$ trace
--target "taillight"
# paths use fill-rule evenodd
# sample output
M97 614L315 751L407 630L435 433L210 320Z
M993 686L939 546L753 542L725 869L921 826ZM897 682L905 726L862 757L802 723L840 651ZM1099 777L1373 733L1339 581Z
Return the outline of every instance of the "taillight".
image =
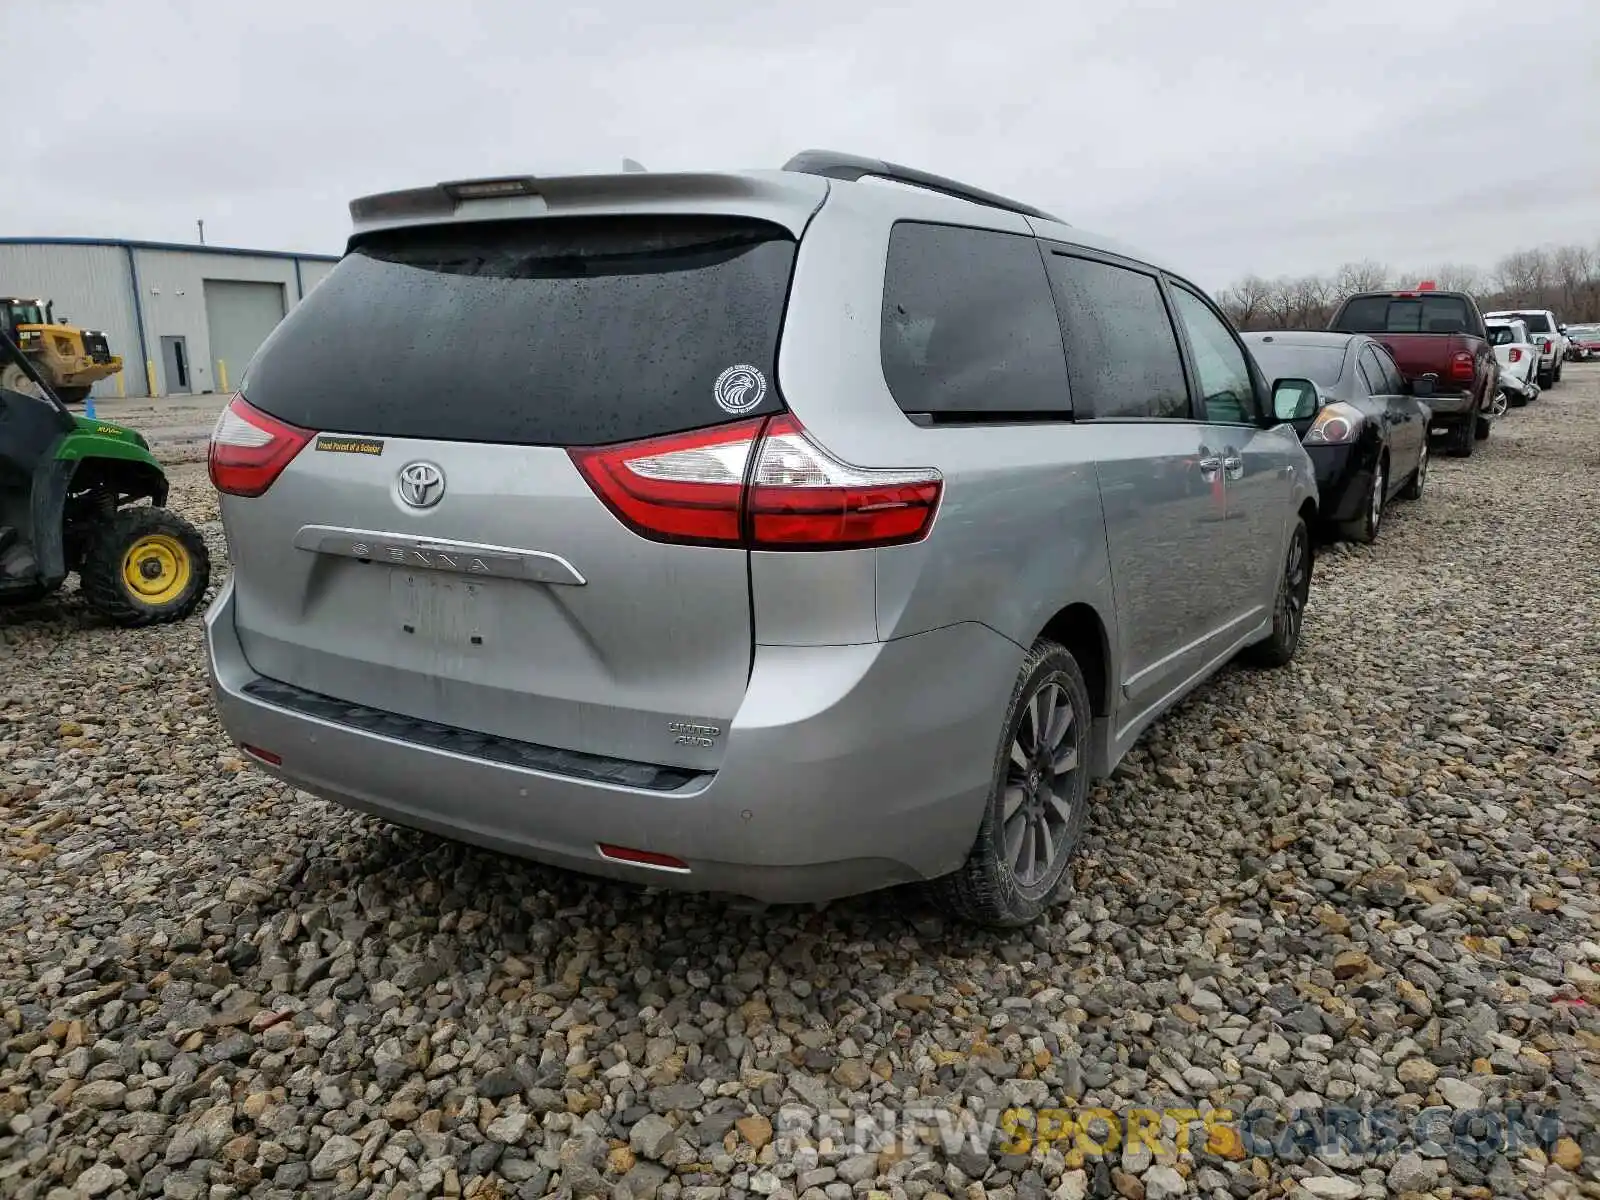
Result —
M935 470L864 469L846 465L818 446L791 414L773 417L762 439L748 497L751 543L757 549L835 549L892 545L919 540L931 525L942 491L942 476Z
M743 491L751 453L766 418L754 418L706 431L661 437L613 447L571 449L568 453L592 489L630 529L650 539L670 543L731 546L740 544Z
M1474 378L1475 370L1474 358L1470 352L1460 351L1453 356L1450 368L1450 375L1453 380L1460 381L1470 381Z
M712 430L657 438L621 446L574 449L568 452L585 480L621 521L642 536L662 542L778 550L831 550L888 546L920 540L932 523L942 491L942 477L936 469L875 469L850 466L820 447L791 414L738 422Z
M244 497L261 496L310 440L311 432L278 420L247 403L241 394L235 394L216 422L211 438L208 456L209 473L213 485L222 493Z
M1519 362L1522 356L1522 351L1518 348L1510 348L1507 360L1511 363L1515 363Z

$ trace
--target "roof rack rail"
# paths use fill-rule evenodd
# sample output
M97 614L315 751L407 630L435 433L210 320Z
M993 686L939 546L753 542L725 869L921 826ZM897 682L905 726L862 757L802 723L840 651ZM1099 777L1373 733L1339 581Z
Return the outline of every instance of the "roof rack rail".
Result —
M941 176L890 162L821 149L801 151L784 164L784 170L855 182L864 177L874 177L934 191L956 198L1038 219L1065 224L1060 218L1029 205Z

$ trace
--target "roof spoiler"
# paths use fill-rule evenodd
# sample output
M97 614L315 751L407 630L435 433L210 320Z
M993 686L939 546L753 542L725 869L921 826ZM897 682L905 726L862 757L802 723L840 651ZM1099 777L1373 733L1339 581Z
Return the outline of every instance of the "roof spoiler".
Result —
M817 178L778 172L648 172L630 160L621 172L549 176L511 175L458 180L358 197L349 203L354 238L384 228L502 218L507 219L614 212L624 210L742 214L766 218L798 232L825 198L828 185Z

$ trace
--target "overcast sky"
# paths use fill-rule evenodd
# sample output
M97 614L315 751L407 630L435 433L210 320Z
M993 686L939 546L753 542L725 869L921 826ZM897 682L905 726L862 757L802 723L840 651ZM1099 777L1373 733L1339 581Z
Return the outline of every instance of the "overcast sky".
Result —
M199 217L212 244L337 253L344 246L350 197L387 188L475 175L617 169L627 155L656 170L778 165L801 147L826 147L898 160L1026 199L1070 221L1144 247L1214 288L1247 273L1299 273L1369 257L1406 269L1459 261L1486 265L1519 246L1600 239L1600 7L1595 0L1343 0L1313 7L1295 0L1026 0L875 5L869 0L690 0L574 5L506 0L272 0L268 3L185 0L0 0L12 159L0 195L0 234L112 236L192 242Z

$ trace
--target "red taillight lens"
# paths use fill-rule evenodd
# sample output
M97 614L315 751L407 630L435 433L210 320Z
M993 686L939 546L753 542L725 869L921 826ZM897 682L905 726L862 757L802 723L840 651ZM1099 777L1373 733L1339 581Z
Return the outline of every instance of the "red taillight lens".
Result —
M263 495L287 466L311 439L313 433L278 420L248 404L241 395L235 394L218 419L211 437L208 458L210 478L218 491L234 496L253 497Z
M1470 352L1460 351L1453 356L1450 369L1450 375L1453 380L1460 381L1470 381L1474 378L1475 366L1473 357Z
M942 477L935 469L869 469L847 465L817 445L793 416L785 414L772 418L757 418L690 434L668 436L620 446L569 450L575 465L597 495L623 523L642 536L661 542L779 550L842 549L888 546L919 540L931 526L942 491Z
M630 529L652 540L681 544L738 545L741 541L741 508L750 455L766 418L755 418L710 430L651 439L620 446L569 450L571 458L593 490Z
M793 415L785 414L772 418L762 438L748 499L752 548L765 549L844 549L894 545L921 539L933 521L942 490L942 476L930 469L862 469L841 462L815 444Z
M1511 348L1508 354L1508 362L1515 363L1519 362L1522 356L1522 351L1518 348Z

